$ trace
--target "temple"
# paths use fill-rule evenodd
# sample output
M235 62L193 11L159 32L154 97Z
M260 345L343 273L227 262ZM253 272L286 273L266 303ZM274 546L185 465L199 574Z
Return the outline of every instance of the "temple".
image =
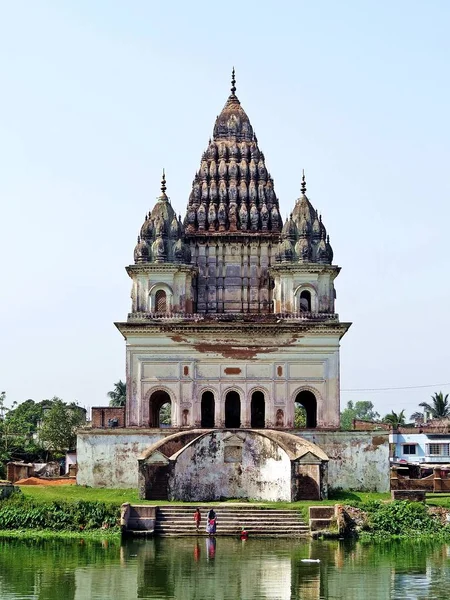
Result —
M215 123L213 132L194 177L184 217L177 217L166 192L170 183L163 174L160 194L154 206L145 216L134 252L134 263L126 268L132 282L132 305L127 320L116 324L126 341L127 399L124 427L159 428L162 406L170 404L171 427L185 429L293 429L296 405L305 408L307 429L336 429L339 425L339 343L351 324L341 322L335 311L335 280L341 268L333 264L333 253L326 227L307 196L305 174L298 174L300 196L294 203L290 215L283 224L274 182L250 121L237 96L233 69L231 93Z

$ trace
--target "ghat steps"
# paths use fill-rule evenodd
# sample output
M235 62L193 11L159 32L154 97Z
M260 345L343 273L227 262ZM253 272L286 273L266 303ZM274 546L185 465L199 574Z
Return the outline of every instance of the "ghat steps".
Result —
M309 535L309 528L302 519L300 513L295 510L287 510L264 508L258 508L250 506L233 506L227 505L213 506L217 516L217 536L238 536L244 526L250 536L290 537L304 536ZM205 535L207 508L201 510L202 519L198 534L193 519L195 506L161 506L157 508L154 530L155 535L162 536L186 536Z

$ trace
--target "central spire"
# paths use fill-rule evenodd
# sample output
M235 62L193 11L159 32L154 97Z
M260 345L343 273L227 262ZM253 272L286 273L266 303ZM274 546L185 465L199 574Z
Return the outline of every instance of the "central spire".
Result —
M231 81L231 93L214 126L213 137L202 157L200 167L194 178L185 220L185 232L190 236L198 233L211 235L228 232L258 235L262 233L279 235L282 226L278 201L274 189L273 181L266 167L264 155L260 150L249 119L235 94L236 88L235 70L233 66Z
M231 90L233 96L235 95L236 89L236 85L235 87L236 82L235 77L235 70L233 66L232 73L232 77L231 81L232 85Z
M241 142L245 141L250 142L254 141L254 133L249 119L242 107L238 98L235 93L236 88L235 70L233 66L232 72L231 85L231 92L222 111L216 120L213 133L213 137L215 141L222 140L232 140L236 142Z

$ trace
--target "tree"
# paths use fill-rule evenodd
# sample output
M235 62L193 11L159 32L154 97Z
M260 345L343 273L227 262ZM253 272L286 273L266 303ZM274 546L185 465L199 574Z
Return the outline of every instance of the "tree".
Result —
M341 413L340 420L342 430L351 430L354 418L355 419L373 422L378 421L380 417L379 413L375 411L373 403L369 401L358 401L354 404L353 401L348 401L347 406Z
M450 417L450 403L448 399L449 394L443 395L442 391L438 393L434 393L432 397L432 403L423 402L419 404L433 419L439 419L446 418Z
M300 404L299 403L295 403L294 418L294 428L305 428L306 426L306 411L304 407Z
M106 394L110 399L109 405L112 407L124 407L126 403L126 384L120 380L114 384L114 389Z
M84 410L77 406L75 403L67 404L59 398L54 397L50 408L45 411L39 431L39 440L45 447L49 451L56 457L64 456L65 452L76 447L76 429L85 423L85 415Z
M159 417L159 421L160 425L165 425L170 426L171 424L171 406L170 402L166 402L168 403L163 404L160 410Z
M424 420L424 415L422 412L416 411L410 416L410 420L414 421L417 424L423 424Z
M394 430L398 429L401 426L405 426L406 422L405 421L404 409L397 414L394 410L383 418L383 422L391 425Z

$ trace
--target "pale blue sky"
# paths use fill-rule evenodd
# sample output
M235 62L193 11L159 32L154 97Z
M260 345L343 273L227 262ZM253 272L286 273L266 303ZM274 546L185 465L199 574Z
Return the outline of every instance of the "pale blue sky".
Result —
M446 1L393 0L240 2L61 1L15 2L0 0L0 188L1 210L0 263L0 389L6 389L9 402L58 396L88 406L106 404L106 393L124 373L125 343L112 322L125 319L130 307L130 281L123 268L129 263L143 218L158 194L161 170L165 166L169 193L174 207L183 214L193 176L219 113L228 95L231 66L236 66L238 95L250 118L272 174L284 216L299 195L301 168L306 168L309 198L322 213L341 272L337 282L337 311L354 325L342 340L341 377L342 389L415 386L449 382L450 289L448 260L450 100L449 67L450 2ZM341 400L372 400L381 413L404 408L409 416L437 387L407 391L342 393Z

